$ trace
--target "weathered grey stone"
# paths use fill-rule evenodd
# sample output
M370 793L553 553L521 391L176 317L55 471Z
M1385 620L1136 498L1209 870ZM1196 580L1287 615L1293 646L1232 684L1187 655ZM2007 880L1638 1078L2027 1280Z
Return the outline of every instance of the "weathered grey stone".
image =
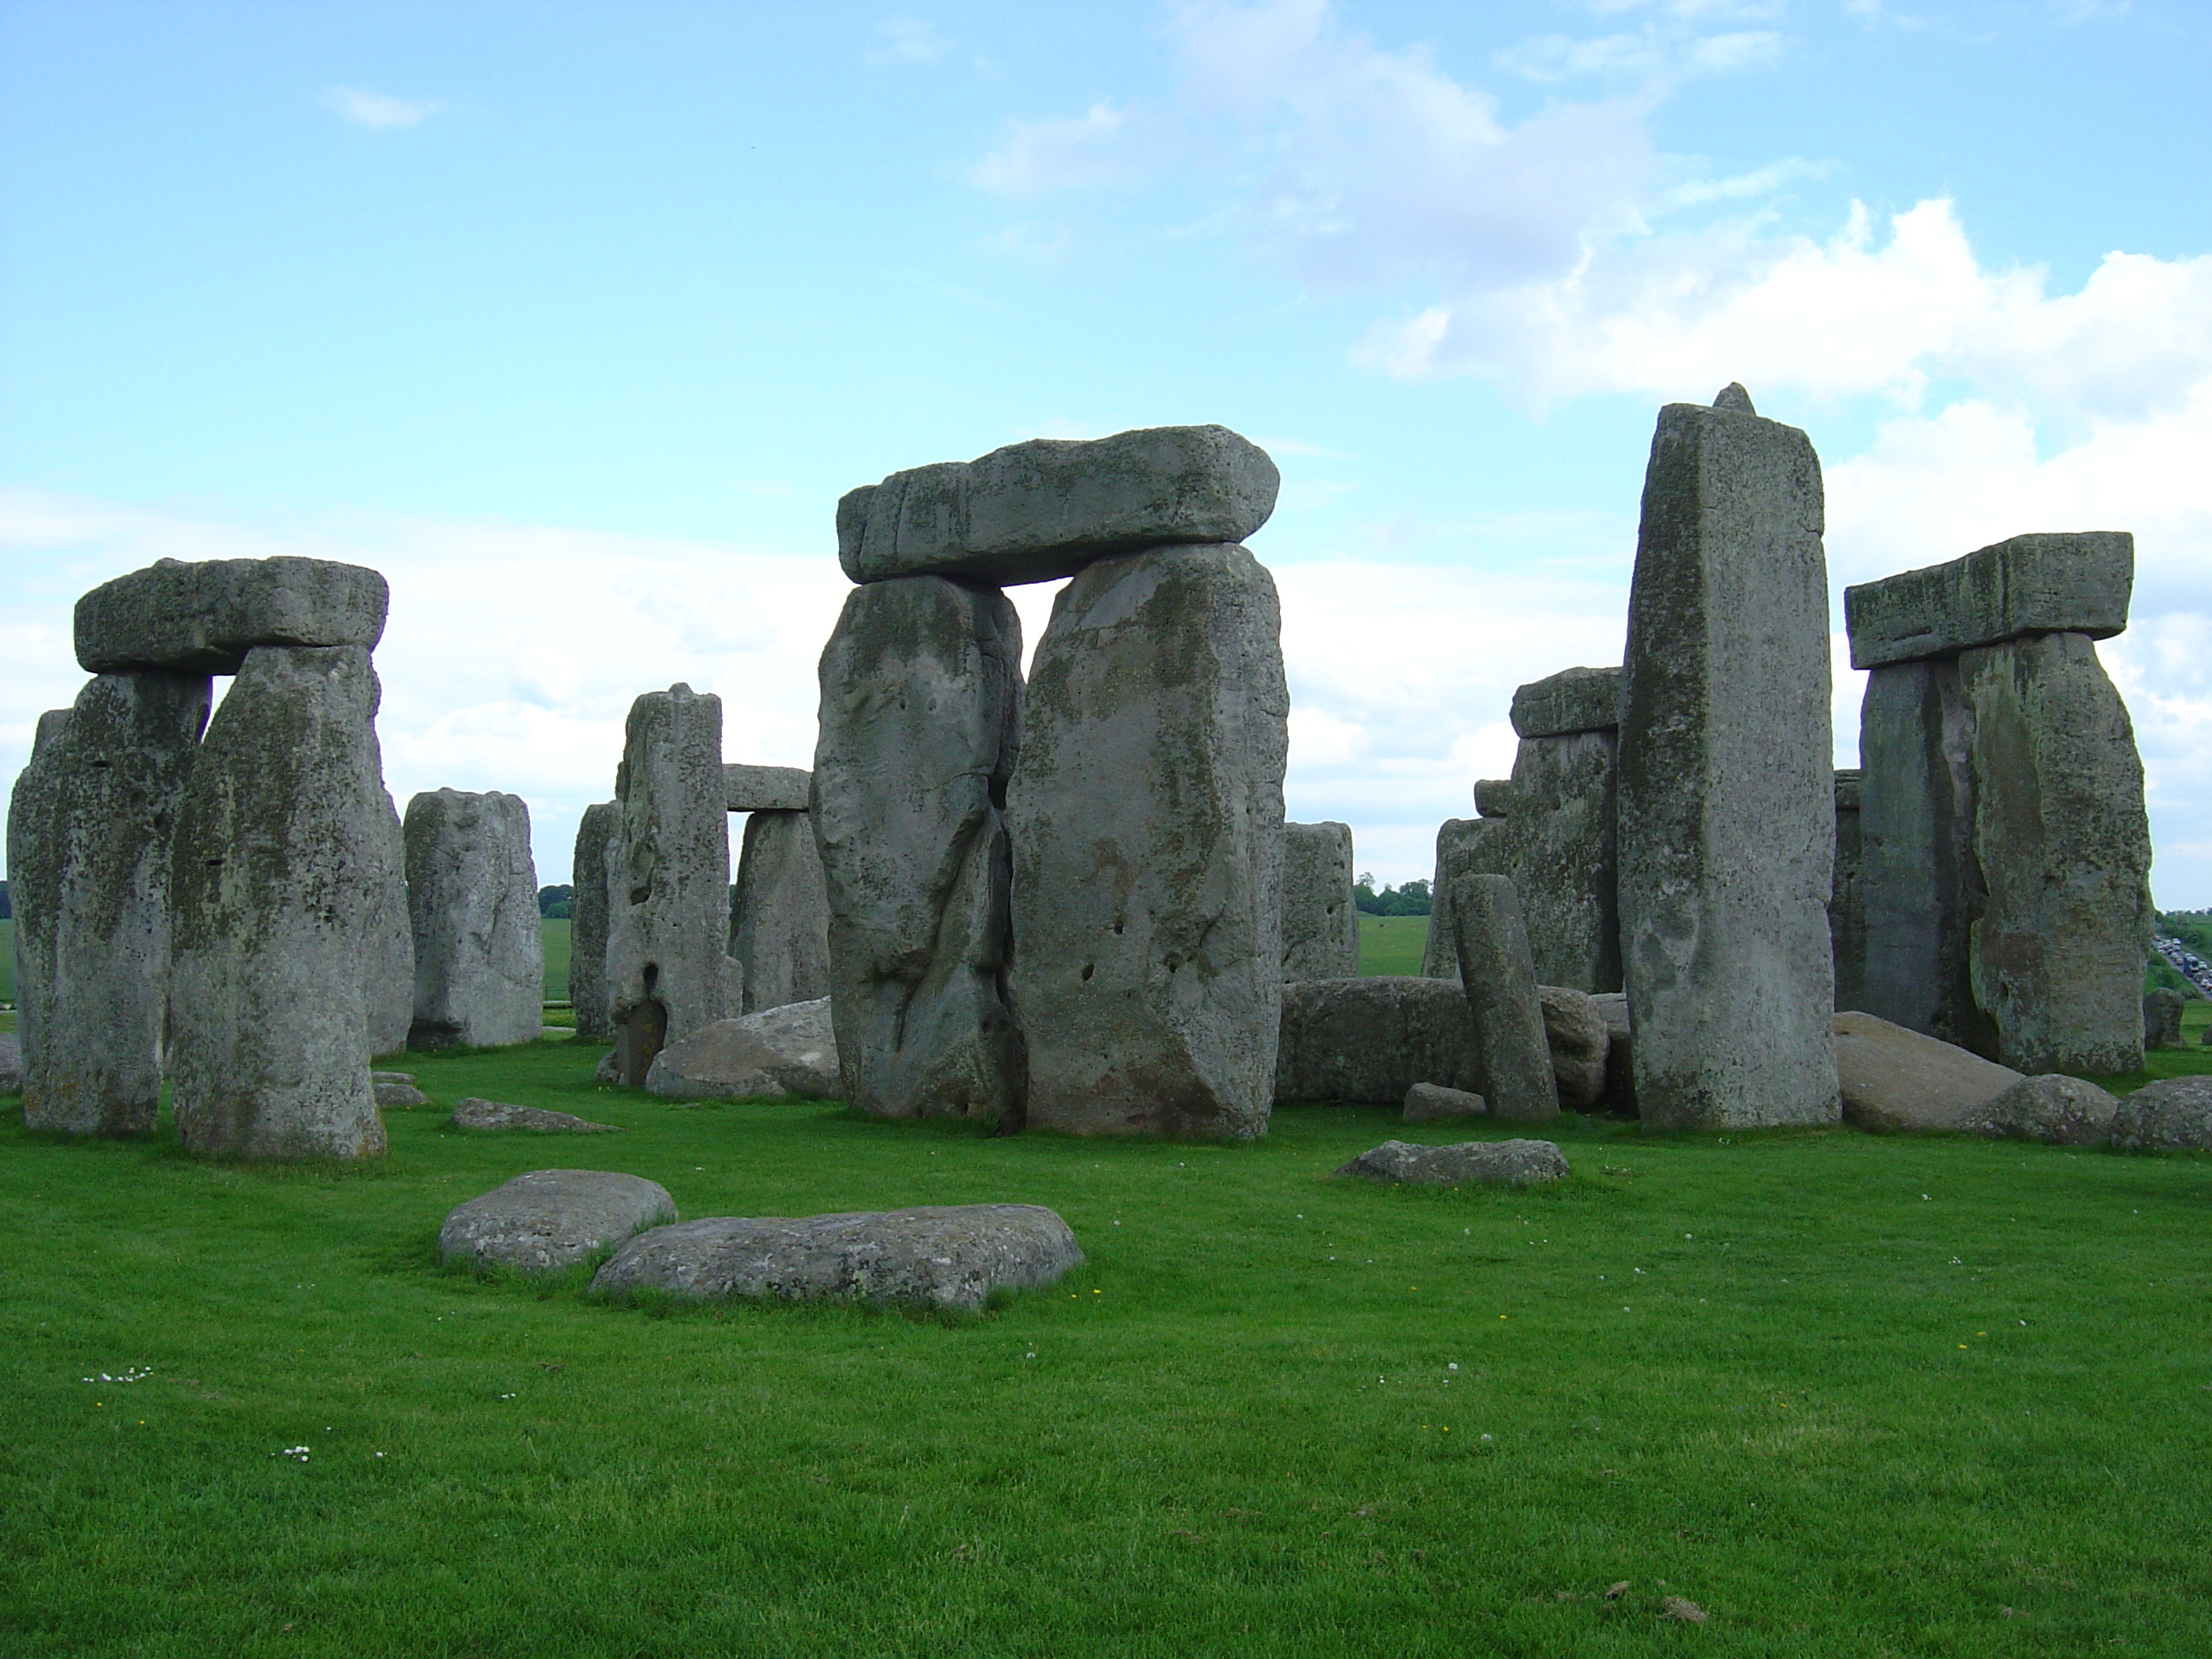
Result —
M469 1097L458 1102L449 1117L453 1127L482 1130L504 1130L517 1129L545 1133L620 1133L619 1127L592 1121L566 1112L495 1102L478 1097Z
M571 1170L547 1170L522 1174L449 1212L438 1241L442 1259L465 1257L482 1266L505 1266L529 1273L552 1272L583 1262L602 1249L621 1244L641 1230L676 1221L678 1212L670 1194L657 1182L623 1173Z
M1942 564L1905 572L1844 589L1844 609L1854 668L1870 669L1901 662L1941 657L2039 634L2073 633L2100 640L2125 630L2131 593L2135 544L2127 532L2021 535Z
M642 1085L654 1056L665 1043L742 1012L742 988L737 964L726 955L729 856L720 699L679 683L665 692L648 692L635 699L628 719L624 757L617 777L618 826L610 863L610 896L605 972L610 1018L616 1030L623 1083Z
M23 1066L19 1039L15 1033L0 1033L0 1095L21 1094L23 1085Z
M1510 718L1516 735L1523 740L1616 729L1620 724L1620 667L1572 667L1516 689L1511 700Z
M1571 988L1540 984L1537 994L1559 1108L1583 1113L1596 1108L1605 1099L1612 1034L1607 1016L1594 996Z
M1375 975L1296 982L1284 987L1273 1094L1277 1102L1340 1102L1395 1104L1417 1084L1430 1083L1476 1093L1477 1070L1473 1028L1463 989L1456 979Z
M1339 823L1285 823L1281 924L1284 981L1352 976L1358 973L1359 947L1358 914L1353 897L1352 838L1349 826Z
M1986 1135L2075 1146L2097 1144L2110 1136L2118 1104L2115 1097L2094 1084L2060 1073L2027 1078L2008 1088L1978 1112L1967 1127Z
M156 1126L171 963L170 868L176 812L210 710L210 686L206 676L136 672L100 675L83 687L69 714L40 721L38 744L10 798L8 839L25 1127L102 1136L150 1133Z
M572 875L571 936L568 990L578 1038L595 1042L611 1041L614 1035L605 973L611 895L610 860L619 840L619 804L611 802L587 805L580 816L575 838Z
M1833 1014L1836 1059L1845 1121L1859 1127L1875 1130L1970 1129L1978 1123L1989 1103L2023 1079L2019 1072L1995 1064L1959 1047L1860 1012L1848 1011Z
M810 815L828 892L830 990L844 1100L861 1111L888 1117L962 1117L1019 1126L1024 1069L1019 1036L1005 1000L1009 859L1000 811L1021 731L1020 621L1003 593L927 575L871 584L851 592L821 659L819 732Z
M260 646L374 647L382 634L389 593L382 574L365 568L298 556L186 562L166 559L94 587L78 600L75 614L76 647L80 664L94 674L155 667L198 674L235 674L251 648Z
M413 1018L408 1046L419 1049L508 1046L537 1040L542 1024L544 952L527 805L515 795L442 789L416 794L410 802L404 823L407 895L414 951Z
M372 1073L372 1092L374 1104L380 1109L409 1109L428 1103L428 1097L412 1083L379 1081L376 1074Z
M594 1081L602 1085L618 1085L621 1080L621 1054L619 1049L612 1049L604 1056L594 1071Z
M1589 729L1564 735L1523 737L1518 746L1510 788L1511 811L1498 833L1498 859L1517 885L1535 974L1540 981L1591 993L1616 991L1622 986L1618 894L1617 733L1610 729Z
M1473 789L1473 798L1479 817L1485 818L1501 818L1511 816L1517 808L1517 793L1511 780L1485 779L1476 781Z
M1592 996L1592 1001L1607 1024L1609 1043L1607 1058L1605 1103L1609 1111L1638 1116L1635 1091L1632 1033L1626 994L1603 994Z
M1820 464L1803 433L1742 410L1673 404L1661 411L1647 474L1631 599L1620 744L1620 895L1626 988L1634 1013L1637 1090L1643 1121L1655 1127L1719 1127L1834 1121L1839 1111L1832 1041L1833 979L1827 916L1834 853L1826 588Z
M2118 1100L2112 1125L2111 1143L2119 1150L2131 1152L2212 1150L2212 1075L2166 1079L2137 1090Z
M2141 1066L2141 985L2155 920L2148 880L2151 858L2140 761L2128 712L2086 635L2042 635L1966 653L1960 659L1960 681L1974 715L1970 764L1976 781L1975 853L1987 902L1971 929L1973 998L1996 1026L1995 1059L2023 1072L2114 1074Z
M372 1084L403 1084L411 1085L417 1081L416 1074L389 1069L373 1069L370 1073Z
M1431 909L1424 949L1422 975L1432 979L1458 979L1459 974L1450 896L1456 880L1469 873L1507 873L1508 834L1504 818L1445 819L1437 830L1435 870L1431 885Z
M2187 999L2182 992L2166 987L2147 993L2142 1000L2144 1045L2145 1048L2183 1047L2182 1018Z
M1128 431L1097 441L1035 440L1003 447L972 462L939 464L906 471L848 493L838 504L840 564L855 583L920 574L967 577L1000 584L1039 581L1070 575L1098 558L1162 545L1240 542L1263 525L1273 508L1280 477L1266 453L1224 427L1188 425Z
M592 1289L615 1295L649 1287L694 1298L769 1297L787 1301L837 1300L969 1311L980 1310L996 1290L1026 1290L1050 1284L1085 1260L1070 1229L1053 1210L1030 1205L982 1204L785 1218L715 1218L659 1228L629 1242L599 1271Z
M1839 1010L1863 1007L1866 922L1860 876L1863 851L1861 817L1863 773L1859 769L1838 769L1835 773L1836 852L1828 913L1832 957L1834 964L1835 1000Z
M380 787L365 809L364 859L356 876L363 890L368 912L361 965L365 1024L372 1055L392 1054L405 1049L413 1018L415 985L413 933L405 887L405 844L402 823L389 793Z
M366 647L254 647L210 721L179 807L173 864L173 960L171 984L171 1101L180 1140L193 1152L265 1158L347 1158L382 1154L386 1141L371 1091L362 967L381 895L362 876L388 858L382 814L389 811L374 721L379 693Z
M823 998L716 1022L667 1047L657 1055L645 1085L649 1092L678 1098L837 1098L841 1090L839 1053L836 1042L830 999Z
M1243 1139L1266 1132L1283 987L1279 933L1288 704L1275 586L1265 569L1240 545L1164 546L1090 564L1060 594L1032 661L1022 748L1006 798L1012 857L1013 999L1029 1050L1029 1121L1073 1133L1169 1133Z
M1487 1115L1487 1104L1481 1095L1426 1082L1411 1085L1403 1100L1403 1119L1408 1123L1427 1123Z
M1543 1121L1558 1115L1559 1103L1545 1023L1515 886L1509 877L1473 873L1461 878L1452 896L1456 951L1474 1035L1478 1086L1493 1117L1514 1121Z
M804 811L808 808L811 774L805 769L733 763L724 764L726 808L731 813L767 811Z
M1468 1142L1439 1147L1389 1140L1336 1170L1334 1176L1401 1183L1440 1185L1487 1184L1536 1185L1564 1178L1571 1172L1566 1159L1554 1142L1517 1139L1497 1142Z
M805 811L755 810L747 820L730 911L730 954L742 975L743 1007L747 1013L827 997L830 989L827 889L811 822Z

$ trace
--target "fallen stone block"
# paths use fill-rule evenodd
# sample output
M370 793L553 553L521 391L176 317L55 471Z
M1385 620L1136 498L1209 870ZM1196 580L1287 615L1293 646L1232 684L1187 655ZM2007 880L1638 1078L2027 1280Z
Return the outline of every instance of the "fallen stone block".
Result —
M714 1023L662 1049L653 1061L644 1086L655 1095L684 1099L799 1097L824 1099L841 1098L840 1066L830 999L822 998Z
M380 1109L409 1109L428 1103L428 1097L412 1083L376 1081L372 1079L372 1091L375 1106Z
M481 1266L507 1265L528 1273L550 1272L574 1265L645 1229L677 1220L678 1210L668 1191L656 1182L628 1174L574 1170L546 1170L520 1175L450 1212L440 1232L441 1258L467 1257Z
M1417 1083L1407 1089L1403 1105L1403 1119L1409 1124L1449 1121L1487 1115L1487 1105L1483 1097L1477 1093L1429 1083Z
M808 806L811 773L805 769L725 763L723 771L726 782L726 811L734 813L775 811L805 811Z
M250 648L264 646L373 647L380 638L389 604L385 577L373 569L326 561L283 556L186 563L167 559L100 585L77 600L74 636L79 662L93 674L154 667L211 675L238 673Z
M1835 1050L1844 1121L1862 1128L1878 1130L1960 1130L1973 1128L1990 1102L2025 1079L2021 1073L1991 1062L1956 1046L1856 1011L1834 1014Z
M2110 1136L2118 1104L2116 1097L2092 1083L2061 1073L2026 1078L1999 1095L1978 1112L1970 1127L1986 1135L2072 1146L2096 1144Z
M2116 1149L2129 1152L2212 1150L2212 1075L2161 1079L2120 1098L2112 1120L2111 1142Z
M1050 1284L1085 1260L1070 1229L1053 1210L1030 1205L983 1204L786 1218L712 1218L659 1228L629 1242L598 1272L592 1291L617 1294L651 1288L691 1298L771 1297L786 1301L838 1300L973 1311L998 1290L1024 1290Z
M1592 994L1557 986L1540 985L1536 991L1560 1109L1579 1112L1589 1111L1605 1100L1612 1034L1607 1014Z
M2133 536L2124 531L2020 535L1954 560L1845 588L1844 608L1854 669L1870 669L1905 661L1948 656L2038 634L2075 633L2101 640L2125 630L2131 593L2134 556Z
M495 1102L478 1097L464 1098L455 1105L449 1121L453 1127L481 1130L525 1130L551 1133L620 1133L619 1127L590 1121L566 1112Z
M1484 1184L1536 1185L1563 1178L1571 1172L1566 1159L1554 1142L1518 1139L1498 1142L1469 1142L1431 1147L1390 1139L1334 1170L1336 1177L1360 1178L1395 1183L1443 1185Z
M1474 1030L1459 980L1399 975L1373 975L1296 982L1284 987L1274 1079L1274 1098L1279 1102L1347 1102L1384 1105L1401 1103L1411 1087L1427 1082L1478 1094Z

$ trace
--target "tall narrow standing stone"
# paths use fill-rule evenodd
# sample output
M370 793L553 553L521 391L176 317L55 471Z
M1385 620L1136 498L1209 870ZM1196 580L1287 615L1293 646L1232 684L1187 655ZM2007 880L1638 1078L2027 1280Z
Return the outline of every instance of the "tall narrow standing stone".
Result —
M851 592L820 660L821 708L810 816L828 894L830 999L847 1103L882 1117L966 1117L1018 1127L1021 1118L1024 1071L1020 1038L1006 1001L1008 864L1002 805L1020 738L1022 690L1019 617L1000 591L927 574L874 581Z
M1863 1012L1866 918L1860 877L1863 858L1862 809L1863 771L1858 769L1839 769L1835 772L1836 849L1829 916L1837 1009Z
M1287 696L1279 646L1279 610L1272 578L1241 545L1162 546L1090 564L1060 593L1033 660L1022 750L1007 799L1013 854L1014 1000L1030 1050L1030 1122L1075 1133L1175 1133L1238 1139L1266 1132L1283 989L1279 938Z
M11 799L8 837L26 1127L108 1135L149 1133L156 1125L171 963L170 850L177 807L210 710L210 684L206 675L143 672L100 674L83 687L72 709L41 720L37 744Z
M1802 432L1757 416L1740 386L1729 387L1712 408L1673 404L1661 411L1647 476L1630 608L1620 750L1620 874L1625 979L1636 1037L1633 1054L1639 1110L1648 1125L1692 1127L1836 1121L1840 1110L1832 1037L1833 970L1826 912L1832 893L1834 828L1822 490L1818 459Z
M1352 837L1349 826L1336 823L1285 825L1285 865L1282 885L1282 961L1284 982L1355 976L1358 974L1359 948L1358 915L1353 898Z
M372 853L359 875L371 910L362 963L364 1013L371 1055L395 1054L407 1048L415 1002L414 935L405 886L406 848L403 826L389 793L380 786L368 812L373 820Z
M1621 988L1616 805L1620 669L1571 668L1516 690L1510 718L1520 739L1513 769L1506 863L1517 889L1536 973L1541 982L1593 993L1610 993Z
M1437 836L1434 876L1431 884L1431 912L1425 942L1422 977L1452 980L1460 976L1452 906L1454 888L1462 877L1474 873L1502 874L1509 868L1508 820L1503 816L1487 815L1471 819L1445 819Z
M1457 957L1474 1036L1477 1091L1487 1100L1490 1116L1514 1121L1541 1121L1559 1115L1557 1085L1531 955L1515 884L1508 877L1475 873L1461 877L1455 886L1452 908Z
M610 896L609 859L619 827L617 803L602 803L586 806L580 816L574 844L572 875L571 950L568 974L569 997L579 1040L605 1042L613 1036L606 982L606 957Z
M810 819L804 811L754 810L747 819L730 914L731 954L741 969L744 1011L748 1013L818 999L829 994L827 890Z
M410 801L404 825L407 887L414 950L412 1048L499 1047L536 1042L542 1026L544 953L527 805L513 794L447 790L419 793Z

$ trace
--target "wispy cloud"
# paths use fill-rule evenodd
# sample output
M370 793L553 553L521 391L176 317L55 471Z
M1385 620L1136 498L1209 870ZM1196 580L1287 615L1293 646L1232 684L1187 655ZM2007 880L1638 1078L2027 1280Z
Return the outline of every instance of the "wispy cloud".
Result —
M894 16L879 21L873 27L876 46L865 55L870 66L881 67L900 64L925 64L939 61L951 51L953 43L933 21L910 16Z
M333 85L323 94L322 103L341 118L352 125L379 131L409 129L419 125L442 107L437 100L402 98L359 88Z

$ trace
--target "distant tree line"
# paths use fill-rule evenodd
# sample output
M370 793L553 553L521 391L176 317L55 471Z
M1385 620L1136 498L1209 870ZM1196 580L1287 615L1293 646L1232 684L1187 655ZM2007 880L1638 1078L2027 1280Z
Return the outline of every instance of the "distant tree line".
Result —
M538 902L541 915L544 919L571 920L574 889L571 885L563 884L542 887L538 893Z
M1377 915L1429 915L1431 911L1431 884L1426 878L1413 879L1395 889L1386 884L1379 894L1374 889L1372 874L1362 872L1355 884L1353 892L1356 907L1361 913Z
M7 881L0 879L0 921L12 920L12 909L9 896Z

